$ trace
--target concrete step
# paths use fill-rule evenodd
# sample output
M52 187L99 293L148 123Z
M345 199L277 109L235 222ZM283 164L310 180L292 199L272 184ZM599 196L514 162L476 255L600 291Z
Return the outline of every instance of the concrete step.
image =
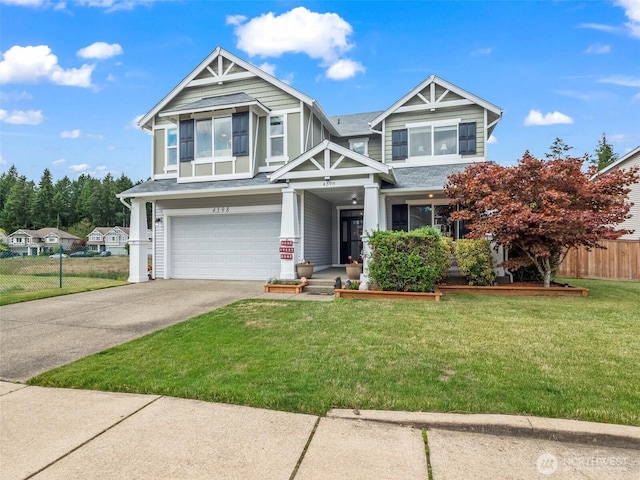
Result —
M326 295L334 295L334 286L332 281L330 285L315 285L309 284L303 288L303 293L309 294Z

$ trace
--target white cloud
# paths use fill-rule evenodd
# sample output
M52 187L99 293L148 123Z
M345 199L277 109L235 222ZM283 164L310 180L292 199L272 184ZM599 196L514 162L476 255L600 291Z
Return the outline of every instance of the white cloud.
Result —
M635 37L640 38L640 2L637 0L616 0L615 5L622 7L625 11L625 14L630 21L625 24L629 30L631 35Z
M276 77L275 76L276 65L269 63L265 62L260 65L257 67L272 76Z
M80 137L80 130L78 129L73 129L75 130L66 131L62 131L60 135L62 139L63 138L72 139L76 139Z
M304 7L298 7L279 15L270 12L248 20L240 15L227 16L226 23L234 26L234 32L237 37L237 47L251 56L270 57L279 57L286 53L303 53L311 58L321 60L321 66L328 68L327 78L342 79L349 78L359 72L363 72L364 68L360 63L344 58L344 54L353 48L353 44L347 39L353 32L351 25L335 13L321 13L313 12Z
M15 110L11 112L5 111L7 110L0 109L0 121L12 124L29 125L38 125L42 122L44 118L41 110L31 110L25 111L19 110Z
M239 25L247 20L247 17L243 15L227 15L225 21L226 25L232 25L236 26Z
M640 102L640 93L636 94L632 97L632 102Z
M123 49L118 43L108 44L105 42L96 42L77 51L77 55L86 59L106 59L123 54Z
M0 84L17 83L35 83L41 80L46 80L58 85L85 87L91 87L91 75L95 66L86 64L79 68L64 69L58 65L58 57L54 55L49 47L45 45L21 47L16 45L12 47L3 54L3 59L0 63Z
M498 139L492 134L488 139L487 142L489 144L496 144L498 143Z
M5 166L7 165L7 161L3 158L1 154L0 155L0 166Z
M326 74L328 78L335 80L342 80L350 78L356 75L357 73L366 71L364 67L361 63L347 59L341 59L332 64L328 69Z
M592 29L609 33L620 33L621 28L613 26L604 24L590 23L583 23L577 27L582 28Z
M640 77L633 77L626 75L614 75L597 80L598 83L605 83L629 87L640 87Z
M63 158L56 160L51 163L55 166L60 165L66 162L67 161Z
M69 169L75 172L82 172L87 170L88 168L89 170L89 165L85 163L81 164L70 165L69 168Z
M549 113L543 115L540 111L531 109L524 121L524 126L543 126L559 124L572 124L574 119L560 112L556 111Z
M605 45L597 43L589 46L585 51L585 53L590 54L607 54L611 52L611 48L609 45Z
M138 115L133 119L132 119L130 123L127 126L127 128L134 129L138 130L140 127L138 126L138 122L145 116L143 115Z
M475 56L483 56L490 55L492 52L492 48L488 47L486 48L480 48L473 51L472 52L471 54Z
M12 101L31 100L33 99L33 95L25 91L19 92L14 91L12 92L0 92L0 101Z
M44 0L0 0L0 4L28 7L39 7L44 5Z

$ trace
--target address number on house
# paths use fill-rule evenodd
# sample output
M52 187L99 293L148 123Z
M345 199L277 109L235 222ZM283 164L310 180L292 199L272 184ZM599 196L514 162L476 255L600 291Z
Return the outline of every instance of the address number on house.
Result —
M221 214L230 213L230 207L228 206L221 206L219 207L213 207L212 209L212 213L215 214Z

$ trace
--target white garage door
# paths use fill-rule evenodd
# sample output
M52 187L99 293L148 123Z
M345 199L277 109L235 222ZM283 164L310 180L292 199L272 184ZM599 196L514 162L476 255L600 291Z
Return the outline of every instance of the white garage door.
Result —
M264 280L280 274L280 263L279 242L281 214L277 213L258 214L172 217L171 222L169 243L170 267L169 277L183 279L223 279Z

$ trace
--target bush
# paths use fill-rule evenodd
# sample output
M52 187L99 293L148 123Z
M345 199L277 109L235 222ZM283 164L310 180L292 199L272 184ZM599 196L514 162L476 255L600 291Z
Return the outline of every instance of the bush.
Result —
M369 242L372 250L369 265L369 278L372 283L384 291L432 292L436 283L442 281L448 274L451 263L451 252L450 245L436 229L427 227L409 232L395 231L375 231L370 236Z
M454 243L455 254L458 264L459 269L470 285L479 285L484 286L493 284L496 278L491 251L491 246L489 240L483 240L461 239Z

